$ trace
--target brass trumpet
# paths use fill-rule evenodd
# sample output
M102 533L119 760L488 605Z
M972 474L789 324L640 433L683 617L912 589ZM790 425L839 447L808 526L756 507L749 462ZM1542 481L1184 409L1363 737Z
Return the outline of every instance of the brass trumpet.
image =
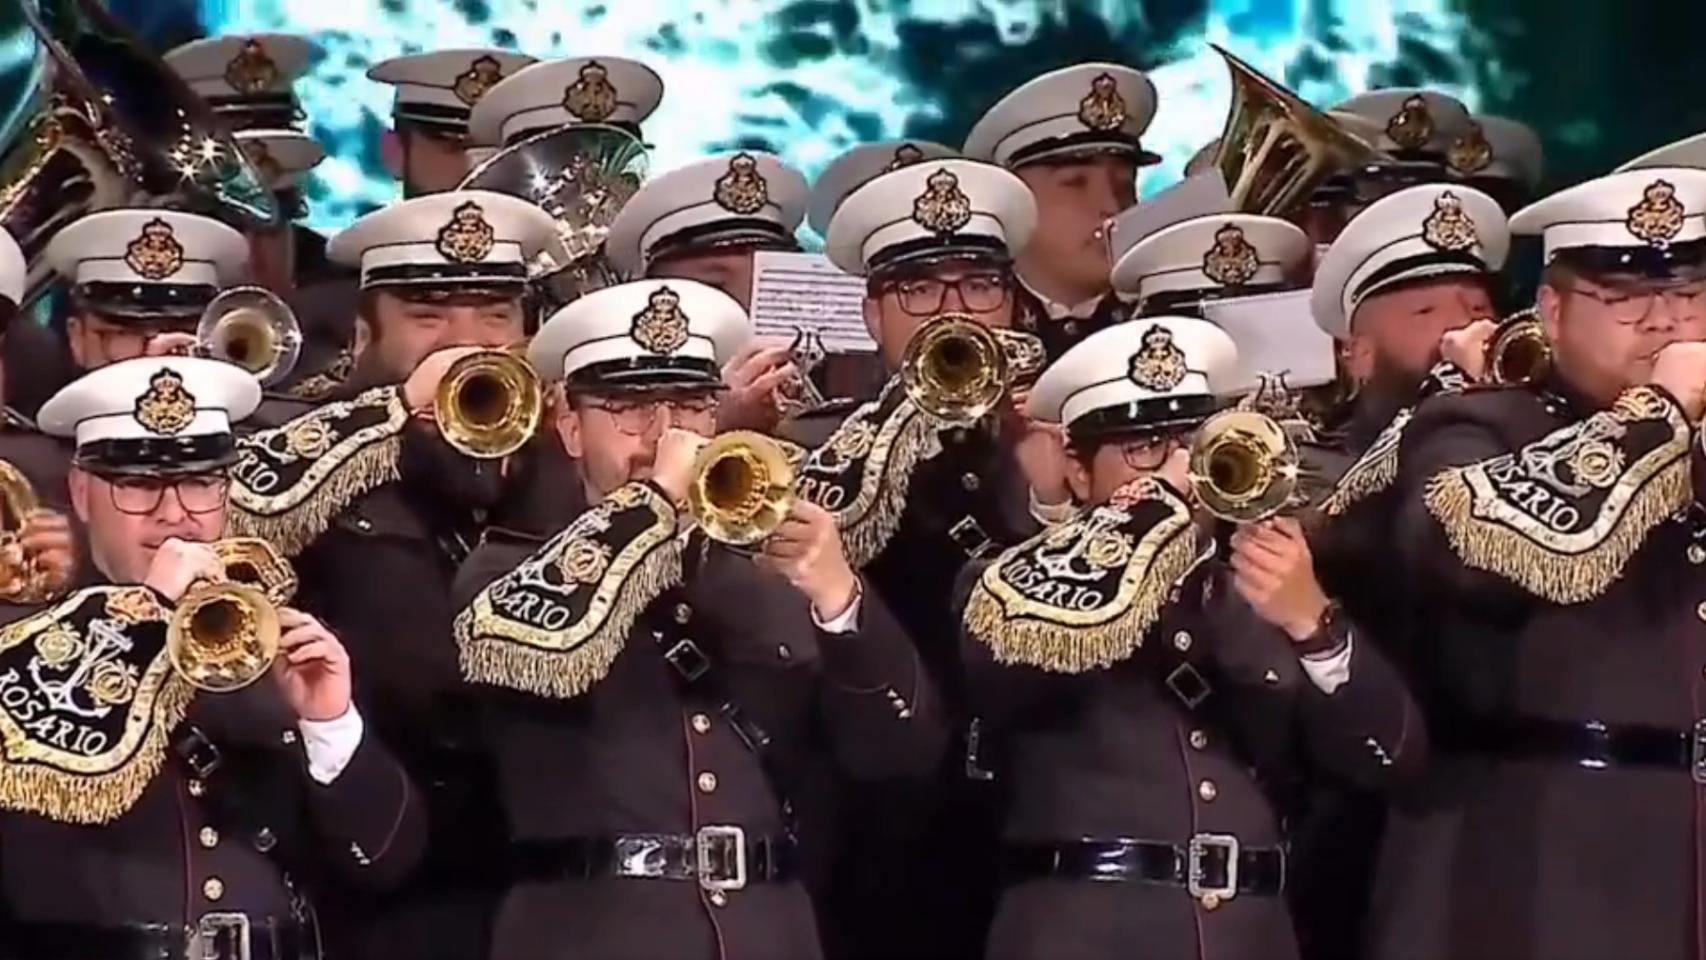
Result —
M901 375L906 395L926 414L948 425L971 425L992 410L1011 387L1040 373L1044 355L1040 342L1033 336L1017 331L989 329L966 314L945 313L932 318L916 331L900 363Z
M1277 420L1255 411L1232 409L1214 415L1199 428L1189 451L1189 478L1194 495L1211 515L1236 523L1252 523L1274 516L1293 502L1299 483L1299 454L1294 442Z
M279 297L262 287L242 286L226 290L213 299L202 313L196 333L197 354L232 363L252 373L264 388L273 386L287 378L299 361L302 344L300 324L291 308Z
M292 569L268 542L253 538L231 538L210 544L224 566L224 579L194 583L179 601L168 626L166 644L169 661L186 682L200 690L213 693L227 693L245 688L267 673L277 656L281 631L277 611L294 593L298 582Z
M1536 307L1531 307L1504 318L1493 338L1488 342L1485 360L1485 380L1494 385L1524 385L1538 382L1548 374L1551 362L1551 349Z
M758 432L734 430L719 435L698 451L688 489L689 511L710 539L734 546L746 546L760 542L772 534L787 516L794 501L795 468L779 442Z
M544 401L542 381L525 359L510 350L494 349L469 354L452 364L437 387L433 408L434 418L447 443L464 455L477 459L498 459L518 451L535 434L541 420Z
M17 546L21 552L20 540L23 528L30 514L40 507L39 498L27 478L11 463L0 459L0 523L0 547ZM19 604L36 604L54 599L64 591L65 583L51 576L31 557L23 555L21 567L0 570L0 601Z

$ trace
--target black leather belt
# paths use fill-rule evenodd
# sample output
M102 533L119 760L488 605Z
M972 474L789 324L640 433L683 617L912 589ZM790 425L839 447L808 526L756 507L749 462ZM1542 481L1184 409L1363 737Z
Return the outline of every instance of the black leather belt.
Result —
M322 954L316 928L293 920L252 920L242 913L208 913L193 928L163 924L107 926L60 923L0 922L0 960L217 960L319 960Z
M753 882L784 882L797 876L796 849L792 839L750 835L736 826L706 826L693 835L639 834L519 842L511 845L511 878L518 882L592 879L606 877L694 881L707 890L738 890Z
M1238 895L1277 896L1284 890L1286 857L1280 848L1244 849L1234 835L1198 834L1183 846L1165 842L1135 840L1008 844L1003 853L1004 877L1009 882L1051 878L1107 882L1139 882L1183 887L1194 897L1214 896L1224 900Z
M1530 718L1486 718L1459 721L1440 733L1442 747L1515 759L1566 762L1589 770L1613 767L1643 767L1687 771L1697 782L1706 783L1706 721L1699 721L1688 731L1642 724L1608 724L1597 721L1564 721Z

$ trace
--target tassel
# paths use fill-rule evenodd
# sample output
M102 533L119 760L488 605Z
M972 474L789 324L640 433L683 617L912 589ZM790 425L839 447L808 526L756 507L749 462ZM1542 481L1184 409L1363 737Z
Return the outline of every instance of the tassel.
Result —
M1404 429L1414 414L1411 409L1405 409L1387 426L1363 455L1349 467L1320 507L1322 514L1330 517L1342 515L1357 503L1390 487L1397 479L1399 462L1398 456Z
M296 507L277 513L263 513L245 509L234 497L228 512L226 535L257 537L271 542L283 557L292 558L313 543L352 502L382 485L400 479L399 464L401 452L401 434L394 434L362 447L327 471L310 496L301 499ZM327 463L323 461L315 466L316 471Z

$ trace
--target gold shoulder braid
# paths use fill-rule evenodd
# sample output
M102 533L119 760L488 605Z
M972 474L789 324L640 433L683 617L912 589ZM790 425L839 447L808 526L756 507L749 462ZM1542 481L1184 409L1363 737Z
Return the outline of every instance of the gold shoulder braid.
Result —
M166 613L146 587L108 587L87 588L36 614L0 629L0 810L24 812L71 824L105 824L129 811L165 761L171 733L184 716L194 692L171 668L165 653Z
M797 494L830 512L835 518L849 563L858 570L882 552L898 527L906 505L911 477L918 463L941 451L935 425L908 397L897 376L891 379L878 398L854 411L823 444L809 452L798 470Z
M1329 517L1342 515L1362 500L1387 490L1398 477L1398 456L1404 430L1414 416L1415 405L1401 410L1381 432L1370 446L1343 474L1320 506L1322 514ZM1418 392L1418 403L1436 395L1461 393L1470 386L1466 375L1460 367L1449 361L1440 361L1431 368Z
M233 472L227 535L267 539L286 557L294 556L313 542L356 497L397 478L402 432L409 415L398 388L389 386L368 390L352 400L325 405L280 426L239 439L241 457Z
M682 555L674 507L657 489L632 482L581 515L535 554L481 591L455 621L454 630L463 676L471 682L496 685L549 698L567 699L578 696L603 679L627 643L629 633L640 613L663 592L682 580Z
M1160 483L1142 480L1130 495L1084 513L1000 554L982 573L969 598L963 621L969 635L989 647L999 663L1073 674L1106 667L1129 657L1140 647L1178 581L1194 566L1199 552L1196 531L1188 506Z
M1593 600L1615 582L1652 527L1691 500L1689 455L1690 429L1681 411L1658 391L1643 387L1626 391L1610 409L1548 435L1516 452L1469 466L1449 469L1429 480L1425 500L1463 564L1502 576L1538 597L1561 605Z

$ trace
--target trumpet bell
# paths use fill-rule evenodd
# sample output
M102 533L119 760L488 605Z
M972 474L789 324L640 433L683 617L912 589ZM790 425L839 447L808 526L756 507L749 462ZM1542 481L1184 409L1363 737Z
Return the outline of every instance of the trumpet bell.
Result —
M1200 427L1189 451L1188 477L1197 499L1213 516L1237 523L1250 523L1271 517L1287 507L1296 495L1299 477L1299 455L1293 440L1281 425L1271 417L1253 411L1233 409L1214 415Z
M40 603L52 599L63 591L64 584L51 581L34 559L22 554L20 539L26 520L40 505L39 498L27 478L11 463L0 459L0 551L11 553L7 548L16 548L22 565L14 566L9 564L0 570L0 600L22 604Z
M434 402L434 417L446 442L463 455L477 459L498 459L517 452L536 432L543 413L543 387L537 374L520 355L504 350L486 350L467 355L453 363L438 386Z
M905 352L900 365L904 389L911 400L928 415L946 424L970 425L994 408L1010 385L1012 373L1008 350L996 334L966 314L948 313L932 318L916 331Z
M697 454L688 491L689 511L710 539L734 546L746 546L760 542L772 534L790 512L794 498L794 467L781 445L766 435L749 431L730 431L716 437Z
M1211 44L1227 63L1232 76L1232 105L1212 164L1222 171L1235 211L1281 217L1297 209L1330 175L1352 167L1390 158L1293 93L1220 46Z
M300 324L291 308L279 297L262 287L244 286L227 290L215 297L202 314L196 334L199 353L237 365L253 374L263 387L273 386L288 378L300 359L302 344Z
M1487 348L1485 368L1488 381L1499 386L1535 384L1545 378L1551 367L1551 350L1536 308L1529 308L1511 315L1502 322Z
M180 601L168 626L167 653L173 668L195 688L212 693L228 693L247 687L267 672L277 655L280 632L277 611L260 588L230 581L194 587Z

